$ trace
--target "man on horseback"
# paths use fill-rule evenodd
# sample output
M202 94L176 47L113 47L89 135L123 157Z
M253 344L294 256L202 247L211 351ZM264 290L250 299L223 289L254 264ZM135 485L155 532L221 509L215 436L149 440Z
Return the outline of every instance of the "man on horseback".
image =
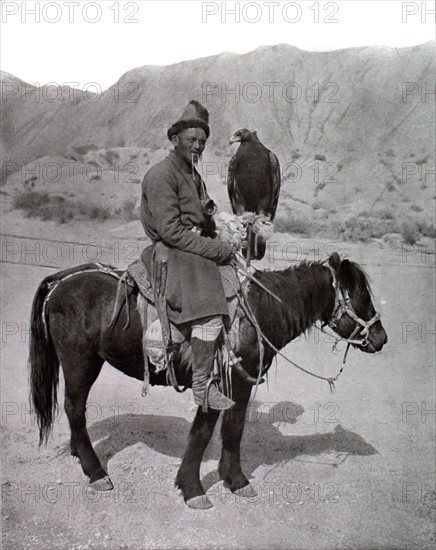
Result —
M214 363L215 345L223 325L223 317L229 313L218 267L230 262L235 248L216 237L213 216L217 208L208 195L205 184L195 166L203 152L210 132L208 124L209 113L199 102L191 101L183 112L181 117L169 128L167 135L174 149L166 158L151 168L144 177L142 187L141 220L146 233L154 243L144 251L142 257L147 266L153 265L152 258L163 251L167 265L167 276L165 291L168 319L183 332L191 331L192 365L192 386L195 404L202 405L207 391L207 404L211 409L222 410L230 408L234 402L222 394L215 385L209 383Z

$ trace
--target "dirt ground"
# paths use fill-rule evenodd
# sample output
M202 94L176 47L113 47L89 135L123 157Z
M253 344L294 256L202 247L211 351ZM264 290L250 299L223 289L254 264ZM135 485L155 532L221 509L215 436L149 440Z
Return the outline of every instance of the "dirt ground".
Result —
M255 499L238 498L223 487L216 472L221 448L218 429L204 459L201 477L214 508L206 511L190 510L173 486L195 411L190 391L180 395L170 388L154 388L147 398L140 397L141 385L106 364L90 395L87 415L91 438L116 487L110 493L91 492L77 462L68 454L69 430L62 407L48 445L39 449L34 417L29 413L27 360L29 317L33 296L40 281L54 270L15 262L20 262L66 267L97 259L124 267L146 244L136 238L141 234L135 224L120 228L112 221L95 227L91 224L57 226L50 222L24 222L13 212L3 218L2 283L2 540L4 549L101 549L194 548L428 549L434 548L435 490L435 328L434 256L416 248L393 248L379 243L356 245L308 241L284 235L275 238L274 252L264 262L265 267L279 269L300 258L321 259L335 249L365 266L373 282L376 309L380 312L389 340L382 353L370 356L354 350L333 394L327 384L297 371L280 358L250 406L242 447L242 466L259 493ZM295 361L316 372L330 375L338 371L343 357L313 333L289 345L284 351ZM66 242L95 243L86 247ZM20 238L38 235L38 241Z

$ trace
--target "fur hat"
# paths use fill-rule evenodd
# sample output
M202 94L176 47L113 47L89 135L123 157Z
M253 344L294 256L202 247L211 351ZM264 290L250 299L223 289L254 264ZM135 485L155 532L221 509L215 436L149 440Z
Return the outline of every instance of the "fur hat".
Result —
M206 108L197 101L191 100L188 105L184 110L181 116L168 130L167 135L169 140L183 130L189 128L202 128L206 134L206 138L209 138L210 130L208 125L209 119L209 114Z

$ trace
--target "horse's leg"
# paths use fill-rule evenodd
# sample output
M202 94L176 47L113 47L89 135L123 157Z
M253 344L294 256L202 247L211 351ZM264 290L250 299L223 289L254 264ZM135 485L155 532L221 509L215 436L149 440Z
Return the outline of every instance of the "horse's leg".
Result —
M233 492L240 496L249 497L254 497L257 493L247 478L242 471L240 461L240 445L245 423L245 419L246 411L252 387L240 386L235 388L233 398L235 401L235 405L224 413L221 431L222 441L222 453L219 465L219 471L220 477L230 489Z
M211 438L212 434L220 413L220 411L210 410L206 413L202 412L202 407L199 407L193 424L190 431L188 445L176 478L176 486L181 489L184 499L188 506L201 509L210 508L212 504L205 494L204 489L200 481L200 466L204 452Z
M100 491L111 490L113 486L92 446L86 426L86 404L90 389L100 373L104 361L97 354L87 358L81 357L72 363L71 359L62 362L65 381L65 410L69 421L71 432L71 454L78 457L85 475L89 477L93 488Z

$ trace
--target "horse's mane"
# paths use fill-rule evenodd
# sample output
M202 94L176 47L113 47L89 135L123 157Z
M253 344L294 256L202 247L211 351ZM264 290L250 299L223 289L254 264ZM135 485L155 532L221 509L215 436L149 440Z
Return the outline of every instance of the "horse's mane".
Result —
M352 290L353 286L359 285L362 288L366 288L371 295L373 294L372 291L369 277L365 270L358 264L349 260L347 268L348 272L348 277L340 277L340 282L343 287L348 290Z
M328 302L332 300L332 294L325 292L326 281L329 276L329 270L325 262L312 262L304 261L294 266L291 266L283 270L267 271L257 271L254 275L264 286L281 299L282 305L271 295L254 283L250 284L249 299L254 313L264 329L280 344L285 344L291 339L307 331L319 320L328 321L322 318L322 313L326 310ZM370 293L370 287L368 277L364 270L357 264L353 262L347 262L347 277L340 277L340 285L350 291L356 285L365 285Z
M326 271L320 262L303 262L297 265L289 267L283 270L273 271L257 271L254 276L267 288L282 300L282 305L272 296L254 283L250 284L249 298L254 312L263 327L270 335L274 335L274 340L279 344L284 344L294 337L306 331L320 318L320 312L323 308L323 302L327 297L321 291L325 283Z

